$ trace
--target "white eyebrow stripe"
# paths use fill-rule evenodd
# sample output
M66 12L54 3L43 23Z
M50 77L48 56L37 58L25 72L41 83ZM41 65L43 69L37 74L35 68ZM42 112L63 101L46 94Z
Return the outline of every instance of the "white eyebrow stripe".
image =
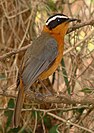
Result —
M46 25L50 24L49 23L57 18L69 18L66 16L62 16L59 15L55 16L48 20L48 22L46 22Z

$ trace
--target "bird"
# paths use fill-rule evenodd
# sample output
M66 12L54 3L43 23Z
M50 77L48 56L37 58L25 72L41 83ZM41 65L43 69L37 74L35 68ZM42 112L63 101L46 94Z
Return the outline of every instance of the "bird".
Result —
M69 23L73 21L78 21L78 19L69 17L68 16L61 13L57 13L49 17L46 22L40 35L33 41L31 46L28 48L27 49L22 59L18 74L17 83L18 94L17 96L16 103L14 111L13 124L16 129L19 126L20 122L21 111L23 104L26 91L28 91L34 82L38 80L42 81L52 75L58 67L63 57L64 43L64 38L68 30Z

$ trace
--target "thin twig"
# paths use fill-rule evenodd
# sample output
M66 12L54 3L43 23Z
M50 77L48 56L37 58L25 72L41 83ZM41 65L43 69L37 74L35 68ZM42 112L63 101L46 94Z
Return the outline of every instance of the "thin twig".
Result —
M79 125L74 123L70 121L60 117L52 113L48 112L47 114L50 116L51 116L56 119L61 121L69 125L72 125L76 127L84 130L90 133L94 133L94 131L91 130Z
M78 24L70 28L67 33L69 33L73 31L75 31L75 30L88 25L94 26L94 19L93 19L86 21Z
M70 52L80 45L81 44L92 36L94 35L94 29L90 31L87 35L88 36L85 36L83 40L79 41L76 45L75 43L75 46L71 47L67 50L64 52L64 55Z
M27 126L31 118L31 112L30 112L27 117L27 120L26 120L24 125L23 126L20 130L19 132L18 130L18 133L22 133Z
M10 57L15 54L19 53L26 50L26 49L32 45L33 44L28 44L27 46L21 47L23 48L13 50L7 53L2 55L1 57L0 55L0 59L1 61L6 59L6 58Z
M32 111L32 110L36 111L45 112L46 113L47 112L60 111L67 112L68 111L80 109L84 108L87 109L91 107L92 106L86 105L83 105L74 107L64 108L60 108L46 109L42 109L32 108L26 109L22 109L23 112L28 111ZM15 110L12 108L8 108L0 107L0 110L13 110L11 111Z
M38 115L37 117L37 112L35 112L35 123L33 131L33 133L37 132L36 131L37 126L37 122L38 118L37 119Z
M4 96L13 98L17 98L15 97L17 96L9 94L5 92L6 93L0 92L0 96Z

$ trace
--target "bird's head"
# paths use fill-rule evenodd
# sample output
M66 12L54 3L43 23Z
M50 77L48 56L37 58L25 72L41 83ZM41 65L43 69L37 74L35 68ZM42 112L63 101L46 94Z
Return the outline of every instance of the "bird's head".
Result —
M44 27L44 30L53 34L60 34L64 36L66 33L68 29L69 23L73 21L77 21L79 20L75 18L71 18L63 14L56 14L52 16L47 19L46 24Z

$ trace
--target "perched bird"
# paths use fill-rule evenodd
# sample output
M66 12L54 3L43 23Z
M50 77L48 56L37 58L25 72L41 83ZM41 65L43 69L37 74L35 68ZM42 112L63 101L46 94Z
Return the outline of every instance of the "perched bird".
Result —
M32 44L27 50L23 58L21 66L19 70L17 83L18 93L14 114L14 127L18 127L20 122L20 120L21 110L23 105L25 92L29 89L36 80L43 80L49 77L57 68L60 63L63 56L64 44L64 37L68 29L69 23L73 21L78 21L78 19L72 18L69 17L63 14L56 14L50 17L49 17L44 26L40 36L34 40Z

